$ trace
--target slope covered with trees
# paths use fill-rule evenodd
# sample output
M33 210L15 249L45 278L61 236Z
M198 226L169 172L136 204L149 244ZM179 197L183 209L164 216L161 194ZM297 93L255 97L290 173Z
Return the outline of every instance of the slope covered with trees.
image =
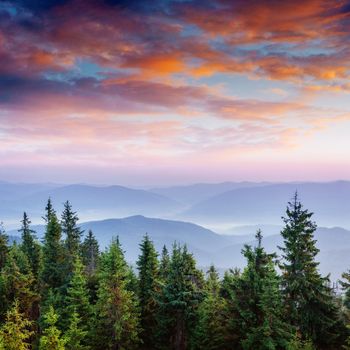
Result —
M123 248L116 236L102 253L92 231L82 232L78 225L78 217L69 202L64 203L63 215L59 218L49 199L44 217L46 227L43 242L38 242L27 214L23 215L20 244L10 244L4 230L0 231L0 350L27 349L54 350L152 349L265 350L283 349L290 350L312 349L327 350L349 348L350 340L350 293L349 272L344 272L343 295L337 295L331 287L328 277L319 273L314 235L316 225L312 219L312 213L304 209L296 195L287 207L282 233L283 243L277 252L266 252L261 231L257 231L255 244L245 246L241 252L247 264L242 271L233 268L220 277L213 265L205 273L199 269L193 256L186 247L174 242L172 247L164 247L159 255L151 239L147 234L140 243L140 253L136 266L132 267L126 261Z

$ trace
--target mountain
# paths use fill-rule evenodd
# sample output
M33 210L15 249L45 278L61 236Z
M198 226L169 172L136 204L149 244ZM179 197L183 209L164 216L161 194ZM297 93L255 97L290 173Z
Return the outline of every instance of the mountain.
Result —
M297 190L304 206L315 213L314 218L320 226L340 226L350 228L350 182L344 181L336 181L338 182L320 183L296 183L276 184L254 187L240 188L228 191L204 200L194 205L179 215L178 218L185 219L203 224L216 223L231 223L244 225L247 224L281 224L281 218L284 214L287 202L294 194Z
M189 250L195 254L200 264L205 265L211 262L211 253L218 249L223 248L235 242L240 242L240 239L234 240L222 235L217 234L203 227L187 222L150 218L139 215L118 219L110 219L83 223L79 226L86 232L90 229L94 232L102 248L106 247L111 241L113 237L119 237L125 251L127 260L133 263L137 259L139 252L139 244L146 233L148 233L154 242L156 247L160 251L164 244L170 249L175 241L182 244L187 244ZM39 239L43 238L44 229L44 225L34 225L32 228L36 231ZM14 235L18 235L18 230L13 230L8 233Z
M183 186L178 186L155 188L151 188L150 191L163 195L187 206L192 205L196 203L204 200L211 197L228 191L233 190L240 188L255 187L263 186L269 184L266 182L261 182L257 183L253 182L225 182L221 183L200 183L191 185Z
M82 223L80 227L87 233L89 229L93 230L102 248L108 245L113 237L118 236L126 253L126 257L129 262L134 263L139 255L139 245L145 233L149 234L159 252L165 243L169 250L175 241L187 244L189 251L193 252L200 266L205 267L213 263L220 269L225 269L235 267L241 268L245 267L245 261L241 254L244 244L255 244L254 233L247 235L221 235L193 223L145 217L139 215L118 219L112 219ZM332 280L334 281L341 277L341 273L350 268L350 231L337 227L332 228L318 228L315 235L320 252L317 258L321 263L320 268L323 274L331 273ZM263 244L268 252L278 252L278 248L283 242L279 233L264 237ZM44 225L33 226L39 238L43 237ZM7 232L12 236L18 236L18 232L14 230Z
M48 198L50 197L56 210L60 211L63 203L68 199L72 203L74 210L78 211L80 218L84 220L101 219L108 217L120 217L138 214L159 216L172 214L174 212L179 210L179 205L176 201L152 192L139 189L132 189L120 186L102 186L78 185L72 185L44 188L28 187L24 186L23 193L20 197L17 194L22 187L18 188L14 185L9 186L7 195L0 203L0 219L7 224L12 224L19 221L24 209L28 214L33 222L38 222L42 215Z

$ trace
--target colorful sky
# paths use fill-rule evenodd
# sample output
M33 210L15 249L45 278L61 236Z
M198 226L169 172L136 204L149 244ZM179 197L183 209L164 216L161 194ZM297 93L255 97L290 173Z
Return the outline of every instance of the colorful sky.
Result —
M203 181L247 180L270 181L350 179L350 1L307 0L303 1L255 0L152 0L146 1L18 0L0 2L0 180L109 183L134 185L184 183Z

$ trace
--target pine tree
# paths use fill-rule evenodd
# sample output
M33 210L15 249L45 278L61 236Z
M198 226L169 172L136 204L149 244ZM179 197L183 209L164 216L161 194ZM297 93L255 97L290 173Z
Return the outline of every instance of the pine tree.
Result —
M34 277L37 281L38 278L41 260L41 248L39 244L36 240L35 231L30 228L31 221L29 219L25 211L23 215L22 226L20 230L22 240L21 244L21 248L24 253L27 257Z
M348 313L350 313L350 271L349 271L342 273L342 279L344 280L339 281L342 288L344 292L343 303L346 308Z
M80 250L81 238L83 231L76 225L79 219L76 213L72 209L72 207L69 201L64 202L64 208L61 219L62 232L65 236L65 245L68 252L68 256L70 267L70 271L72 270L74 261L74 257L77 256Z
M205 288L205 297L198 309L198 321L196 325L195 334L194 349L223 350L231 348L230 339L231 338L229 326L230 318L226 301L220 294L220 283L218 274L214 266L212 265L207 272L207 278Z
M84 273L84 266L78 256L75 261L74 266L73 274L68 286L66 300L66 304L65 315L71 315L75 313L79 319L79 327L85 332L89 327L90 320L92 315L92 308L89 301L89 292L87 286L87 282L86 277Z
M166 349L183 350L189 346L196 319L198 306L203 297L201 291L203 284L203 275L195 268L195 262L192 255L188 253L186 246L182 248L174 243L172 254L166 279L163 283L159 302L160 308L158 316L159 332L159 348Z
M87 235L81 246L82 258L83 263L86 267L86 271L88 276L90 277L94 275L97 269L99 257L99 245L92 231L90 230L89 230Z
M118 239L113 240L107 251L102 256L99 277L98 299L96 306L96 341L97 345L103 343L105 349L126 349L131 350L137 348L139 343L139 312L138 307L134 293L128 289L128 278L129 274L128 267L125 261L123 252Z
M65 350L65 342L66 342L64 338L62 338L60 330L56 326L58 320L58 316L52 306L49 306L47 313L43 317L45 326L43 332L43 334L40 339L39 346L39 350Z
M3 349L6 350L27 350L31 349L30 340L33 334L33 333L30 329L33 323L27 319L24 314L20 312L19 304L16 299L12 308L7 311L5 323L0 330L0 337Z
M259 230L256 235L257 245L254 249L248 245L245 246L242 252L247 261L247 265L237 282L235 293L235 306L237 309L240 339L240 343L243 349L270 350L285 348L291 337L291 330L288 324L283 321L283 311L282 296L279 287L279 279L275 270L273 260L274 254L267 254L262 246L262 236Z
M8 244L8 237L6 234L2 223L0 223L0 272L1 270L5 264L7 255L9 249Z
M141 253L138 258L137 265L139 272L139 278L138 293L140 305L141 317L141 326L142 330L141 337L144 349L152 349L155 342L155 336L157 325L156 317L158 308L157 295L159 292L159 265L157 257L158 255L154 247L153 243L146 234L141 244L140 245Z
M77 312L73 311L70 316L69 321L69 327L64 337L65 345L66 350L87 350L91 348L86 344L86 340L88 333L85 328L81 326L81 320Z
M43 311L48 312L50 304L61 313L64 308L64 299L66 294L68 278L67 267L66 254L61 237L61 228L56 215L52 213L46 227L42 252L42 268L40 274L40 280L42 300L41 307ZM60 322L65 322L61 318Z
M45 208L46 214L45 212L45 216L43 216L43 220L44 220L46 224L48 224L52 217L52 216L56 216L56 213L53 207L50 196L47 203L47 204Z
M41 279L45 289L50 289L50 288L54 290L59 288L63 285L66 280L65 257L64 250L61 239L61 228L55 214L51 214L47 225L44 239L43 254L43 265L41 273Z
M162 249L162 252L161 257L159 271L160 269L160 278L164 281L167 277L169 270L170 259L168 251L165 245L164 245Z
M33 319L33 304L39 300L39 297L35 290L34 283L34 279L27 257L15 243L9 251L5 265L1 271L2 289L2 296L5 300L5 304L10 305L16 300L20 301L22 310L24 311L27 317Z
M284 246L280 248L282 252L283 263L280 266L282 273L282 284L284 292L286 307L285 313L290 321L297 329L301 336L302 341L310 339L319 349L337 349L342 340L338 339L340 334L344 334L344 327L340 319L340 314L329 286L329 281L328 277L322 277L318 270L318 263L315 259L319 251L316 247L316 242L314 238L314 233L316 229L316 225L312 220L313 213L303 209L296 192L292 202L289 202L284 220L285 226L281 233L284 240Z
M98 289L97 271L99 263L100 252L99 251L99 245L92 231L89 229L88 233L81 246L81 251L82 261L85 267L87 278L87 282L89 291L90 301L95 304L97 297L97 287Z

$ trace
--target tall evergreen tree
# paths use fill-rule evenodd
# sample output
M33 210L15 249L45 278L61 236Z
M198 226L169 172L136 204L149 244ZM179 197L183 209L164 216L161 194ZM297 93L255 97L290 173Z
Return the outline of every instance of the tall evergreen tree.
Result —
M82 261L85 267L87 277L87 281L91 303L96 303L98 283L97 273L99 262L100 255L98 242L91 230L89 230L88 233L81 246L81 251Z
M77 256L80 250L81 238L83 231L79 228L77 224L79 219L76 212L74 212L71 205L69 201L64 202L64 208L61 219L62 232L65 236L65 245L68 252L68 257L70 265L70 269L72 270L75 256Z
M81 326L81 320L78 314L74 310L69 319L69 326L66 332L64 337L65 341L65 346L66 350L88 350L91 348L86 343L87 336L89 332Z
M55 214L51 214L49 222L47 224L44 239L42 262L42 267L40 275L40 280L42 292L42 308L46 310L51 305L57 310L62 308L67 286L67 272L66 255L61 236L61 228L59 223Z
M349 271L342 273L342 279L343 280L339 281L342 288L344 292L343 301L344 306L346 307L347 313L350 313L350 271Z
M45 216L42 217L44 220L46 224L48 224L52 216L56 216L56 213L53 207L52 202L50 197L49 196L46 207L45 208Z
M214 266L212 265L207 272L207 278L205 286L205 297L198 309L198 321L195 330L195 336L193 345L193 349L224 350L232 348L230 343L231 333L230 335L229 320L230 314L229 314L226 300L220 295L220 285L219 276Z
M86 271L88 276L90 277L94 275L97 269L99 257L99 246L98 242L93 233L90 229L88 233L81 246L81 252L83 264L86 266Z
M8 244L8 237L6 234L2 223L0 223L0 272L1 270L5 264L7 255L9 249Z
M92 308L89 301L89 293L87 285L87 281L86 277L84 273L84 266L81 261L79 257L77 257L74 264L74 268L72 277L67 289L66 306L65 314L71 315L75 313L79 319L79 327L84 331L88 330L92 314ZM70 321L73 321L73 325L76 322L69 317Z
M165 280L167 276L169 269L170 259L167 247L164 245L162 249L160 264L159 271L160 269L160 278L163 280Z
M238 281L237 287L235 293L235 304L239 316L238 320L239 324L240 343L243 349L270 350L287 348L286 347L291 337L291 330L288 324L283 321L283 311L282 296L279 287L279 279L275 270L273 261L274 255L267 254L262 246L262 236L259 230L256 235L257 243L256 248L246 245L242 252L247 261L247 265Z
M44 328L42 336L40 338L39 346L39 350L65 350L65 346L66 340L62 337L61 332L56 325L58 321L58 316L52 306L49 306L47 312L43 315L44 323Z
M27 317L33 318L33 304L38 301L39 297L34 287L34 280L28 260L26 256L15 243L9 251L5 265L1 271L2 289L2 297L4 298L7 305L11 305L15 300L19 300L22 309L25 313Z
M139 272L139 280L138 293L140 305L141 317L141 326L142 330L141 337L144 349L153 349L157 325L157 321L156 317L158 308L157 295L159 292L159 268L158 255L154 247L153 243L146 234L140 245L141 253L138 258L137 265Z
M21 244L21 248L24 253L27 257L34 277L37 282L38 278L41 260L41 248L39 244L36 240L35 231L30 228L31 221L29 219L25 211L21 222L22 224L20 231L22 240Z
M318 270L319 263L315 260L319 251L316 246L316 242L314 238L314 233L316 229L316 225L312 220L312 213L304 209L298 198L297 192L292 201L288 203L286 217L283 218L285 226L281 233L284 240L284 246L279 248L281 249L283 261L280 266L282 273L282 282L286 307L285 313L292 324L295 326L302 336L302 340L312 340L319 349L335 349L339 348L339 334L344 334L343 327L340 320L340 313L335 304L333 295L329 287L329 281L328 277L322 277Z
M31 349L30 340L33 334L33 333L30 329L33 323L27 319L24 314L20 310L18 301L16 300L14 303L12 308L7 311L5 323L0 330L0 339L1 345L4 350L27 350Z
M105 349L136 349L139 344L139 312L138 307L134 293L128 289L128 278L129 274L128 267L125 261L123 252L118 239L113 240L107 251L102 256L99 277L99 281L98 298L96 306L96 337L97 349L99 344L103 343Z
M187 248L174 244L167 276L163 284L159 302L160 304L160 310L158 315L159 333L160 338L159 343L159 348L166 349L182 350L187 348L191 341L191 336L193 332L196 319L198 306L202 299L203 275L195 268L195 262L192 255L188 253Z

